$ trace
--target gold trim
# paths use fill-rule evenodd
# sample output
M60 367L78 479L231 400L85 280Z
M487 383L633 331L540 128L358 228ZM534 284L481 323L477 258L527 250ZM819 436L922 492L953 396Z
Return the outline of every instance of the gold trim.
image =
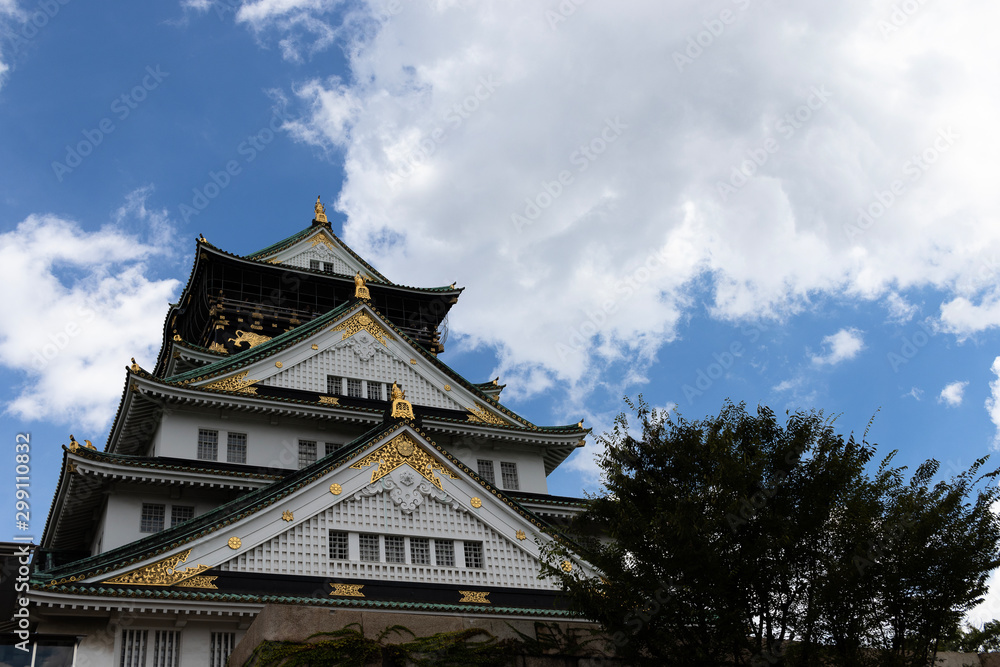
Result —
M365 597L361 589L365 586L360 584L330 583L333 589L329 594L331 596Z
M320 196L316 196L318 197L314 206L314 213L315 217L314 219L318 222L328 222L328 219L325 213L325 209L324 205L320 202Z
M568 573L572 571L574 565L568 560L564 560L561 565L561 568L563 571Z
M200 577L196 581L192 581L198 575L212 567L208 565L193 565L181 570L176 566L186 561L192 550L192 548L182 552L121 575L105 580L100 583L115 584L159 586L169 586L180 585L183 581L185 587L198 588L217 588L212 582L216 577Z
M364 278L360 274L360 272L356 272L354 279L355 285L355 298L360 298L366 300L370 300L370 293L368 288L366 287Z
M336 248L332 240L322 231L321 231L313 237L311 243L311 247L315 247L320 244L327 246L327 247L332 250Z
M479 407L468 408L469 415L467 421L472 422L499 425L508 425L507 422L489 411L485 407L477 406Z
M283 521L290 522L294 520L294 516L292 512L287 510L283 512L281 517Z
M522 540L522 541L526 539L526 534L524 530L518 530L516 533L516 537L518 540Z
M482 507L482 501L480 498L476 497L472 497L470 501L470 504L472 507L477 509Z
M252 386L259 380L246 380L249 371L244 371L233 376L205 385L204 388L248 394L257 394L257 388Z
M377 463L378 467L372 473L371 484L403 465L408 465L438 488L443 490L441 482L435 471L453 479L459 479L439 461L406 433L401 433L359 461L351 465L352 469L362 469L367 468ZM401 453L408 450L412 446L412 452L406 456Z
M487 596L491 593L488 591L470 591L461 590L457 591L463 596L459 601L461 603L470 603L491 604L491 603Z
M339 399L335 397L327 396L319 396L319 403L323 404L332 405L339 405Z
M444 386L444 390L447 391L451 391L451 389L452 389L450 384L445 384Z
M236 338L228 338L229 342L233 342L235 346L240 346L244 343L248 344L251 349L256 346L267 342L271 340L271 337L241 330L236 330ZM257 325L251 325L252 328Z
M278 361L276 362L275 363L275 367L281 369L283 366L282 362Z
M317 344L312 344L311 347L312 350L317 350L319 349Z
M233 536L228 539L227 543L230 548L234 550L238 549L242 546L242 542L240 538L236 536Z
M215 352L223 354L228 354L228 350L221 344L217 342L213 342L209 347L209 351Z
M342 486L337 483L332 483L329 488L331 494L336 495L340 495L342 491Z
M382 344L386 345L385 337L388 332L377 323L365 311L360 311L351 317L337 325L331 328L331 331L344 331L341 340L344 340L362 331L367 331Z

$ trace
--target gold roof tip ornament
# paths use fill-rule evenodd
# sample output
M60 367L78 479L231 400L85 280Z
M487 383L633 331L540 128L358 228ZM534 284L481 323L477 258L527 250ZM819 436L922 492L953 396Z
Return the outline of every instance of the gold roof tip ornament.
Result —
M366 300L370 300L370 294L369 290L366 286L364 277L361 276L360 272L356 272L354 279L355 285L355 298L358 298Z
M315 214L314 221L324 223L329 223L328 219L325 213L325 209L324 205L320 202L320 196L318 196L314 208Z
M414 415L412 405L409 401L405 400L405 392L400 388L396 382L393 382L391 393L392 406L391 413L391 418L407 419L414 420Z
M207 243L207 239L202 235L204 234L199 233L198 242L203 243Z
M76 452L80 447L80 445L72 434L70 434L70 443L68 449L72 452Z
M134 357L132 357L131 360L131 370L134 372L138 372L140 369Z
M584 420L582 418L578 423L578 428L583 428L583 424Z
M96 450L96 448L90 440L84 440L86 448L93 450Z

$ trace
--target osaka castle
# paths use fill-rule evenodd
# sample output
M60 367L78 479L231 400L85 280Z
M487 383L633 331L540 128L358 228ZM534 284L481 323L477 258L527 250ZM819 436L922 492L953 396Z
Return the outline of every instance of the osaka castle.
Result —
M266 606L321 607L336 630L340 611L462 617L467 624L495 620L571 619L555 577L541 577L544 546L558 537L557 527L584 508L584 500L547 494L547 478L586 438L583 424L539 426L503 406L499 381L470 382L442 361L442 323L464 289L452 286L422 288L393 283L335 235L318 198L310 226L260 251L239 257L199 237L188 283L166 313L161 350L152 369L132 361L125 370L122 395L106 445L100 449L78 432L64 446L59 481L31 574L30 607L34 635L71 648L77 665L144 667L223 666ZM567 571L588 566L577 559L555 563Z

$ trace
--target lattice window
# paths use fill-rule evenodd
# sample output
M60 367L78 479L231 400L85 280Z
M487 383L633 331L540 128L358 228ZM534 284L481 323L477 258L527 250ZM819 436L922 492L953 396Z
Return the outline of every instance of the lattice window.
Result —
M327 375L327 389L326 393L332 395L340 395L343 393L342 380L339 376L331 375Z
M145 667L148 632L147 630L130 630L126 629L122 631L122 640L119 667Z
M493 460L477 459L477 470L479 476L490 484L495 486L495 470Z
M234 463L245 464L247 460L247 434L243 433L233 433L231 432L227 434L227 462Z
M210 667L225 667L229 657L235 645L235 633L216 632L212 632L210 642Z
M362 533L359 537L360 560L372 562L380 562L381 558L379 540L379 535Z
M346 381L347 389L346 395L350 397L361 398L362 396L362 381L359 379L348 378Z
M329 533L329 549L330 559L337 560L347 560L349 557L349 534L346 532L330 530Z
M344 444L327 442L324 445L324 455L328 456L334 453L343 447L344 447Z
M393 563L405 563L405 546L404 537L398 536L385 536L385 548L386 562Z
M434 548L436 565L440 567L447 566L455 566L454 542L451 540L442 540L434 539Z
M209 460L214 461L218 459L218 431L206 429L199 429L198 435L197 458L201 460Z
M143 503L142 507L140 527L140 532L147 533L155 533L164 530L165 510L165 505L161 504L153 504Z
M194 506L185 506L171 505L171 527L188 520L192 519L194 516Z
M473 542L465 541L464 546L465 565L467 568L482 569L484 566L483 551L483 544L480 542Z
M298 467L302 468L316 462L317 458L317 441L300 440L298 442Z
M321 270L321 264L322 264L319 260L313 259L309 259L309 268L313 270L317 270L317 271Z
M179 664L179 647L180 631L155 631L154 635L151 667L177 667Z
M513 490L519 490L519 481L517 467L516 463L510 462L500 462L502 482L504 489Z
M431 565L430 552L430 542L428 538L414 538L409 539L410 547L411 564L416 564Z

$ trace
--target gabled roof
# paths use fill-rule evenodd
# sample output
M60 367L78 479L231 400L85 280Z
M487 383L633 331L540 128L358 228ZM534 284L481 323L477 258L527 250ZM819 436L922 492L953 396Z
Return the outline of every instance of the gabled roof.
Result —
M298 232L261 250L243 256L247 259L263 261L300 242L305 241L316 234L321 233L325 235L338 245L357 261L361 263L376 280L390 285L394 284L356 253L341 239L333 232L329 224L315 223L313 225Z

